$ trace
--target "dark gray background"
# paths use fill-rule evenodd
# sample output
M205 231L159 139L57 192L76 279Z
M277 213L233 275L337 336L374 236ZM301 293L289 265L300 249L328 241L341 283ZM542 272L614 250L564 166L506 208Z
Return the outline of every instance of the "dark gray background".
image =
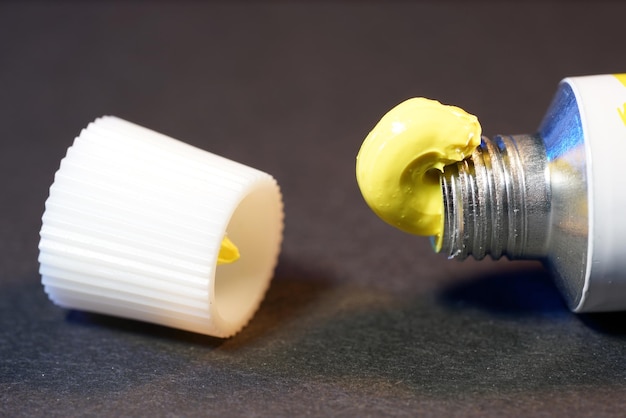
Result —
M431 252L427 240L393 230L374 216L363 202L354 179L354 160L362 139L385 111L408 96L425 96L461 106L479 116L486 134L532 132L539 123L559 80L565 76L626 71L626 5L619 2L474 2L373 2L173 3L125 2L103 3L77 1L64 3L0 3L0 416L127 415L364 416L390 415L451 416L622 416L626 407L626 315L618 314L579 316L568 313L548 274L533 262L453 262ZM275 175L283 189L287 215L284 245L275 279L259 312L242 334L222 340L141 323L57 308L45 298L37 271L38 228L48 188L62 156L82 127L102 114L114 114Z

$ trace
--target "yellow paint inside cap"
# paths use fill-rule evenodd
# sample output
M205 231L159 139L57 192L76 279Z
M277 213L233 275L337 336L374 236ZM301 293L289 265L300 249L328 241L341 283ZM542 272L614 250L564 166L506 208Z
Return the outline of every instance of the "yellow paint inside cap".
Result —
M222 240L221 244L217 262L218 265L232 263L236 261L240 258L240 254L237 246L226 236Z
M434 249L438 252L441 248L443 228L443 196L440 183L440 176L445 166L460 161L469 156L481 142L481 128L476 116L468 113L459 107L444 105L437 101L424 98L412 98L398 105L383 116L364 141L357 157L356 170L357 180L366 203L381 219L399 229L413 234L434 237Z

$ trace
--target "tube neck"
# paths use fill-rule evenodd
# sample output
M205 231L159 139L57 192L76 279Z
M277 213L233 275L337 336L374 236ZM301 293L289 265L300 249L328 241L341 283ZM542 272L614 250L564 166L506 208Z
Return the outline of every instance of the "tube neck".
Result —
M444 202L444 226L442 251L451 258L464 259L470 256L478 260L490 255L494 260L506 255L509 259L533 259L546 257L550 220L550 185L545 147L540 137L531 135L497 136L492 139L483 137L481 144L469 158L445 168L441 180Z

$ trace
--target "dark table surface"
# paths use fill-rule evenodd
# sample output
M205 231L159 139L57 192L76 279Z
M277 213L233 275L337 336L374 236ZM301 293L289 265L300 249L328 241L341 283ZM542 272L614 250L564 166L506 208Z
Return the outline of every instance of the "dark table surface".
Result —
M618 2L414 3L334 2L210 3L122 2L104 3L71 1L66 3L0 2L0 391L0 416L194 416L199 415L282 416L623 416L626 405L626 315L616 314L577 316L567 310L549 275L536 262L486 261L454 262L431 252L427 239L406 235L385 225L364 205L354 179L354 162L360 143L382 113L408 96L425 96L456 104L479 116L486 134L534 132L561 77L626 71L625 4ZM38 273L38 231L48 188L65 150L84 125L102 114L114 114L275 175L283 190L287 216L284 246L271 288L253 321L237 336L224 340L127 320L57 308L45 296Z

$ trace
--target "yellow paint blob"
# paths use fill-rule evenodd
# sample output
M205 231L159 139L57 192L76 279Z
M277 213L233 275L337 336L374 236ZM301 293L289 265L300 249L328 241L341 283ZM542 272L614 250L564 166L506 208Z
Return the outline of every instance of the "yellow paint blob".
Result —
M477 118L458 107L444 105L437 101L424 98L412 98L396 106L384 116L365 139L357 156L356 171L357 180L364 198L369 206L381 219L399 229L416 235L433 236L435 250L440 251L443 229L443 196L440 183L440 176L445 166L460 161L469 156L481 142L481 128Z
M240 254L237 247L229 238L225 236L222 241L218 256L217 265L232 263L236 261L240 258Z

